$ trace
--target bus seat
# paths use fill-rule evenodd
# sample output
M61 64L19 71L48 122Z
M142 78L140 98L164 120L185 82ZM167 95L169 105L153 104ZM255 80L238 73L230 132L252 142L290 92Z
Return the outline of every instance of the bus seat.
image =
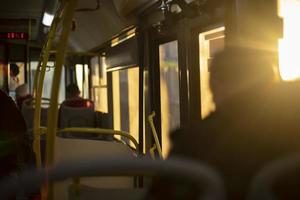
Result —
M224 186L224 182L218 173L208 165L179 157L178 158L174 157L164 161L160 160L154 160L147 158L136 159L111 156L113 157L99 158L94 158L88 161L88 164L86 160L77 160L76 162L62 163L47 169L42 169L38 171L27 171L21 174L17 178L12 178L0 182L0 198L4 199L10 195L19 193L20 192L27 194L45 184L45 181L49 180L54 181L64 180L71 177L89 177L93 175L102 176L138 176L142 175L149 176L153 176L176 177L184 181L188 181L198 188L200 192L196 199L209 200L224 200L226 192ZM79 200L110 199L114 200L114 198L121 194L116 193L122 189L110 189L112 188L100 189L82 186L82 192L90 192L88 198L83 198L84 196L80 190L75 195L79 194L81 198L73 199L71 200ZM136 197L143 193L143 191L136 190L136 188L126 189L135 193ZM151 195L150 197L146 199L152 199ZM125 196L124 200L129 196ZM112 195L112 199L108 197ZM125 192L125 188L122 193ZM78 188L76 185L73 186Z
M250 189L249 194L247 200L275 200L296 199L300 199L300 154L297 155L292 155L283 159L276 160L270 163L261 169L252 180Z
M59 111L59 128L78 127L88 127L92 128L96 127L96 116L93 107L73 107L62 104ZM79 138L84 137L88 138L94 135L92 134L76 134L76 136L70 133L65 133L61 136L68 137L77 137Z
M21 112L25 120L27 126L27 130L30 132L32 132L33 127L34 113L34 109L35 111L32 101L32 99L28 99L24 101L22 105L22 109ZM47 122L47 116L48 108L42 107L41 108L41 126L46 126Z
M27 128L27 132L29 140L30 146L33 144L34 138L33 132L34 114L35 110L34 107L33 100L32 98L30 99L26 99L22 104L22 108L21 112L24 119L26 123ZM40 122L40 126L46 127L47 125L47 119L48 111L48 107L42 107L46 105L44 104L41 108L41 115ZM42 162L43 164L45 160L45 156L46 141L46 137L45 135L41 135L40 139L41 148ZM47 99L43 99L43 101L47 100L47 101L43 103L49 103Z
M134 188L130 189L126 188L117 188L119 189L111 188L97 188L86 186L80 186L80 191L79 195L76 191L76 187L72 186L69 189L69 200L94 200L99 199L100 196L102 198L100 199L115 200L141 200L146 194L146 190L141 188Z
M56 137L55 148L55 163L69 162L73 161L78 160L86 161L88 165L90 159L95 158L100 158L114 156L121 156L125 158L134 158L134 154L128 146L121 143L112 142L100 140L92 140L80 139L68 138ZM134 179L127 177L92 177L88 178L80 178L80 186L84 186L100 188L133 188L134 184ZM55 186L55 199L59 199L63 200L68 199L68 187L72 184L72 180L67 180L62 182L58 182Z
M94 109L91 107L71 107L63 105L61 105L59 114L60 114L59 126L60 128L73 127L95 127L95 116Z

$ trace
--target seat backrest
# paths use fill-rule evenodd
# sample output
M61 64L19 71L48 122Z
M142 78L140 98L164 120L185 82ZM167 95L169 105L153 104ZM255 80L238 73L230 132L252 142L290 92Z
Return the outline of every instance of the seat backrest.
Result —
M60 108L59 115L59 127L61 128L74 127L95 127L96 125L95 118L95 114L93 106L85 107L75 107L67 106L63 103ZM87 100L82 100L85 101Z
M194 199L211 200L225 200L225 193L224 182L218 173L205 164L181 158L171 158L165 161L157 160L152 160L148 158L134 159L119 157L114 157L112 156L108 158L95 158L88 161L84 160L80 160L75 162L60 164L60 165L34 172L29 172L21 174L17 180L13 179L3 181L0 185L0 198L6 197L10 194L14 194L21 191L24 192L29 191L42 185L48 180L54 181L57 180L63 180L70 177L87 176L95 175L100 176L109 176L120 175L127 176L131 175L135 176L139 175L152 176L159 176L176 177L184 182L189 181L194 188L202 192ZM120 195L115 195L119 190L109 190L111 191L98 190L97 192L95 188L86 188L85 190L90 194L88 199L102 199L101 196L106 197L103 199L113 199ZM75 186L77 191L74 195L80 195L80 190ZM142 191L136 191L136 197L138 198ZM184 198L179 191L179 195L184 199ZM127 199L127 195L124 195L124 199ZM80 200L87 198L75 198ZM148 199L153 199L151 195ZM114 194L110 195L112 191Z
M130 158L134 157L133 152L127 146L122 143L112 142L100 140L76 139L72 138L68 138L56 137L55 148L55 163L59 163L80 160L84 161L85 159L88 165L90 159L95 158L100 158L114 156L121 156L125 158ZM125 177L95 177L91 178L80 178L80 185L82 185L99 188L133 188L134 182L133 178ZM68 187L73 184L71 180L67 180L62 182L55 184L55 199L61 199L63 200L68 199Z
M65 102L62 104L59 110L59 128L81 127L87 127L92 128L96 127L96 115L94 111L93 103L89 100L82 99L82 100L83 101L79 100L74 101L76 106L80 105L79 107L75 107L67 106ZM97 135L91 134L78 134L74 135L73 133L65 133L61 135L66 137L85 138L89 138L94 137ZM85 107L81 107L81 105L83 105L87 104L88 101L90 106Z
M247 200L259 200L298 199L300 198L300 190L299 192L300 184L299 178L300 174L300 154L296 154L290 156L283 159L276 160L268 164L261 169L252 180Z
M111 188L95 188L87 186L80 186L80 191L79 195L76 191L78 189L72 185L69 189L69 200L95 200L100 198L101 196L101 199L114 200L140 200L144 198L147 193L146 189L136 188L129 188L131 189L123 188L117 188L119 189Z
M34 109L35 111L32 101L32 99L27 99L23 102L22 107L22 111L21 109L22 116L23 116L27 126L27 130L30 132L32 132L33 127L34 115ZM42 107L41 108L41 126L46 126L47 122L47 116L48 108Z

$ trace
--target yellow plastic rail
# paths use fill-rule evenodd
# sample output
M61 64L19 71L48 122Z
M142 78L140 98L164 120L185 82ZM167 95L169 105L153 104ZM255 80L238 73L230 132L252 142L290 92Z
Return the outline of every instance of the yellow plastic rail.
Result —
M72 132L89 133L93 133L101 135L120 135L120 136L128 138L134 145L138 153L138 147L139 147L138 143L133 136L132 136L127 132L115 130L110 129L94 128L83 128L79 127L81 128L67 128L58 130L58 133L68 132Z
M160 158L163 159L162 150L161 145L160 145L156 129L154 125L153 119L155 115L155 114L154 110L148 117L148 121L150 125L152 132L155 143L156 148L158 152Z
M50 106L48 110L47 130L46 135L46 167L52 167L54 160L54 155L55 137L57 129L58 111L58 96L62 69L64 62L65 55L68 44L68 39L75 10L77 4L77 0L64 0L63 2L64 4L61 17L62 24L62 31L59 37L58 42L56 58L55 62L55 66L52 84L50 103ZM51 200L53 199L53 184L49 182L45 189L48 193L47 198ZM44 196L41 197L44 199Z
M62 21L62 27L63 27L61 35L58 42L57 52L56 57L54 74L52 84L50 103L50 106L48 111L47 132L46 156L46 166L52 166L54 159L54 145L55 137L57 129L58 111L58 97L60 81L61 77L62 67L64 63L65 52L68 45L68 38L75 9L76 8L77 0L66 0L66 6L64 9L64 15Z
M34 137L33 148L35 155L37 168L41 168L41 161L40 140L40 133L41 113L41 109L43 88L44 78L45 78L46 66L49 58L51 47L52 49L52 44L56 34L57 26L60 20L60 14L62 10L60 8L59 10L56 15L55 14L54 20L49 32L47 41L43 48L40 61L35 74L34 81L34 87L33 94L35 98L34 107L35 107L34 112L34 121L33 125Z

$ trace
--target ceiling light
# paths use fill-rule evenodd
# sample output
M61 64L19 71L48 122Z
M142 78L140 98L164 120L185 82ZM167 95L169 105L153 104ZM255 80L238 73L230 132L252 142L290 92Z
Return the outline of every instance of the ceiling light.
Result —
M52 14L50 14L46 12L45 11L42 22L45 26L51 26L52 22L54 18L54 15Z

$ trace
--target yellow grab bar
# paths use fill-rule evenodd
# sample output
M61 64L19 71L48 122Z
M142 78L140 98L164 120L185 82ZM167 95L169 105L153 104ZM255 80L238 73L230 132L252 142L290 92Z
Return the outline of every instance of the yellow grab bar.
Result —
M47 41L43 48L41 58L38 66L36 72L34 80L34 89L33 94L35 98L34 107L35 107L34 112L34 122L33 126L34 134L33 148L35 155L37 168L41 168L41 161L40 140L40 135L41 109L41 105L43 89L43 86L45 75L47 64L52 46L53 41L55 37L57 26L60 20L59 14L60 16L61 9L59 9L59 11L55 16L54 20L49 32Z
M113 130L111 129L93 128L65 128L57 131L59 133L68 132L72 132L89 133L95 133L101 135L119 135L127 138L131 141L132 141L137 151L138 152L139 152L138 149L139 146L138 143L133 136L128 133L124 131Z
M47 130L47 134L46 157L46 166L52 166L54 159L54 147L55 137L57 129L58 109L58 97L60 81L61 77L62 67L64 62L66 49L68 45L68 39L71 27L73 17L77 3L77 0L65 0L66 5L64 8L64 15L62 18L62 31L58 42L54 73L53 78L51 91L50 106L48 111Z
M54 160L54 155L55 137L57 129L58 111L58 98L59 88L61 77L62 68L64 63L65 55L66 50L68 46L68 39L75 10L78 0L64 0L63 3L65 3L62 10L61 18L62 20L62 30L58 40L57 52L56 56L54 73L52 81L51 95L50 102L50 106L48 110L48 114L46 140L46 167L52 167ZM53 200L53 184L50 182L45 189L48 193L48 200Z
M152 132L156 147L157 150L160 158L163 159L162 150L161 145L160 145L156 129L154 125L153 119L155 115L155 114L154 110L148 117L148 121L150 125Z

